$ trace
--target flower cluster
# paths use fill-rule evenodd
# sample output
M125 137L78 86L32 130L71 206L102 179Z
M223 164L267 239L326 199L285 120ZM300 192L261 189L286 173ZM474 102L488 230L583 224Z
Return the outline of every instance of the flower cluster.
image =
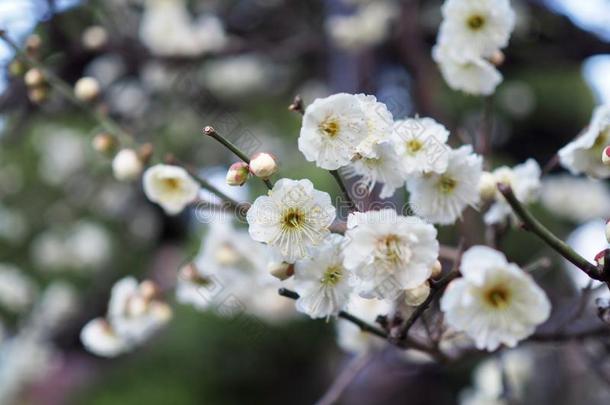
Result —
M147 341L151 336L171 319L172 313L171 308L165 303L157 299L158 289L154 283L148 280L138 283L134 277L127 277L120 280L113 286L109 303L107 316L93 319L84 326L81 332L81 341L88 350L97 355L105 357L113 357L131 350Z
M497 70L493 63L499 64L503 58L501 51L508 43L510 36L515 24L515 14L510 5L509 0L447 0L442 8L443 20L438 34L437 43L433 49L433 58L438 64L445 81L453 89L476 95L488 95L493 93L496 87L502 81L502 76Z

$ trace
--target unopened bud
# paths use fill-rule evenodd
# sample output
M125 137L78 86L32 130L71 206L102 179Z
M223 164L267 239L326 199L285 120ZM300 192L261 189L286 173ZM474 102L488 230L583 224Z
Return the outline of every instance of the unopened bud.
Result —
M251 159L249 167L252 174L258 177L267 178L274 174L278 170L278 166L275 158L271 154L267 153L256 153Z
M493 65L498 66L502 65L503 64L505 60L505 56L503 52L499 50L497 50L490 56L490 61Z
M428 297L430 293L430 287L428 282L426 282L421 285L417 287L412 289L408 289L404 291L404 302L409 306L418 306L422 304Z
M226 176L226 181L228 185L233 186L240 186L246 183L249 173L249 169L248 165L244 162L237 162L232 164L229 169Z
M32 68L27 71L24 77L25 84L29 87L34 88L41 86L45 83L45 79L43 74L41 70L36 68Z
M597 254L594 259L598 267L602 267L602 269L605 265L605 256L609 249L604 249Z
M144 298L139 295L131 296L127 302L127 313L131 316L135 317L143 315L146 312L148 304Z
M154 152L154 148L152 143L146 143L141 145L138 149L137 153L138 157L143 164L147 164L150 160L153 155Z
M48 94L48 90L47 88L43 86L44 87L38 87L29 89L28 92L28 97L32 103L36 104L40 104L47 100Z
M115 178L120 181L131 181L137 179L143 170L143 164L134 150L130 149L121 149L116 155L113 160L112 165L113 173Z
M105 46L108 41L108 34L105 28L98 26L91 26L84 31L82 35L82 42L84 47L89 50L97 50Z
M431 277L432 278L438 278L442 273L442 265L440 261L438 260L437 259L432 268Z
M496 178L492 173L488 172L483 172L480 178L478 187L479 189L479 194L482 200L491 200L495 198L496 194Z
M280 280L283 281L289 278L294 275L294 264L288 263L281 261L283 262L273 262L269 263L268 268L269 273Z
M92 141L92 145L94 149L98 152L103 153L108 153L113 152L117 144L116 139L111 135L107 133L101 133L96 135L95 135Z
M153 301L150 306L150 314L157 320L162 322L166 322L170 320L173 316L173 312L170 306L163 302Z
M42 41L39 35L35 34L32 34L26 39L25 46L27 53L31 56L36 54L39 50L42 44Z
M140 283L139 288L140 295L146 300L150 301L153 298L158 294L159 290L157 286L153 281L149 280L145 280Z
M100 93L100 87L99 83L95 78L89 77L83 77L76 82L74 89L75 96L81 101L90 102L97 98Z
M602 154L602 161L604 165L610 166L610 146L606 146L603 151Z
M25 73L26 69L25 65L19 60L13 60L9 65L9 74L14 77L21 76Z

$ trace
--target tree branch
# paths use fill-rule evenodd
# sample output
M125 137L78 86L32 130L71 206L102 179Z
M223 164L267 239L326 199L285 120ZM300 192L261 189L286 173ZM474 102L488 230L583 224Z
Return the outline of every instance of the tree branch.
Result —
M520 203L514 194L510 186L503 184L498 184L498 189L504 196L506 200L513 210L523 223L525 229L535 234L558 253L580 269L591 278L597 280L606 282L610 282L610 277L595 265L586 260L563 241L558 238L549 230L545 227Z

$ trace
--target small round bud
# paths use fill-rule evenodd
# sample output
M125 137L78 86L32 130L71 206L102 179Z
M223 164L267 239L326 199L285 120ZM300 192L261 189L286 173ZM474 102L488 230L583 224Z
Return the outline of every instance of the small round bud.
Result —
M499 50L496 50L491 56L489 60L492 64L496 66L501 66L504 62L505 60L505 56L503 52Z
M249 167L252 174L258 177L267 178L274 174L278 170L278 166L275 158L271 154L267 153L256 153L251 159Z
M271 275L277 278L282 281L287 279L294 275L294 265L290 263L282 262L270 262L268 266L268 270Z
M120 181L131 181L137 179L143 170L143 164L134 150L130 149L123 149L118 152L113 160L112 165L113 173L115 178Z
M149 280L145 280L140 283L139 288L140 295L145 299L149 301L151 300L158 294L159 290L157 286L153 281Z
M104 27L98 26L91 26L86 29L83 33L81 39L84 47L89 50L98 50L106 45L108 41L108 33Z
M603 151L602 154L602 161L604 165L610 166L610 146L606 146Z
M143 315L146 311L148 307L148 303L142 296L138 295L133 295L135 296L130 297L127 303L127 313L131 316L137 317Z
M137 154L140 160L143 164L147 164L150 160L153 155L154 151L154 147L153 147L152 143L146 143L141 145L138 149Z
M408 289L404 291L404 302L409 306L417 306L422 304L426 300L430 293L430 286L428 282L426 282L421 285L417 287L412 289Z
M172 318L173 314L172 310L170 306L163 302L158 302L156 301L151 303L150 310L150 314L155 318L160 321L165 322L169 321Z
M77 81L74 88L74 92L76 96L79 100L87 102L91 102L99 96L100 92L100 87L99 83L95 78L89 77L83 77Z
M249 173L249 169L248 165L244 162L237 162L232 164L229 169L226 176L226 181L228 185L233 186L241 186L246 183Z
M115 138L111 135L107 133L101 133L94 136L92 141L92 145L94 149L98 152L103 153L108 153L113 152L117 144Z
M38 87L45 84L45 79L43 74L41 70L36 68L32 68L27 71L24 77L25 84L29 87L33 88Z
M9 74L14 77L22 76L25 72L26 70L26 66L19 60L13 60L9 65Z
M605 265L605 260L606 252L610 249L604 249L597 254L594 259L598 267L604 267Z
M42 41L39 35L35 34L28 36L25 43L25 47L28 54L32 55L36 54L39 50L42 44Z
M203 128L203 134L206 135L210 136L216 133L215 129L211 126L207 126Z
M32 103L36 104L40 104L47 100L48 96L48 90L46 87L42 86L43 87L37 87L29 89L28 93L28 97Z
M496 194L496 180L493 174L489 172L483 172L479 181L479 185L478 186L481 199L486 200L491 200L495 198Z
M436 260L436 261L432 268L431 278L433 278L434 279L439 277L442 273L442 265L440 261L438 260Z

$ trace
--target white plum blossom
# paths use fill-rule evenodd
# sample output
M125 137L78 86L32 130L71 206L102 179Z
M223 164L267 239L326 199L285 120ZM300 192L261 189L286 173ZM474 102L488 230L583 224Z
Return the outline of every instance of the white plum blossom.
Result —
M399 157L404 170L406 174L423 173L433 172L437 173L441 173L445 171L448 165L449 149L446 144L449 136L449 131L441 124L430 118L424 117L417 117L403 120L397 120L394 125L392 133L392 142Z
M590 123L584 133L562 148L558 153L561 165L567 169L573 174L586 174L594 178L604 179L610 177L610 167L602 162L602 153L606 146L610 145L610 105L603 105L596 108Z
M137 179L143 170L144 166L136 151L132 149L121 149L116 155L113 160L112 165L113 173L115 178L120 181L129 181Z
M343 169L347 177L361 176L360 183L366 185L370 193L377 184L381 183L383 186L380 192L380 198L388 198L393 196L396 189L404 186L405 182L405 175L402 169L400 160L392 144L388 142L384 142L376 145L373 149L375 157L362 157L354 159L354 161Z
M362 156L368 158L378 157L376 146L385 141L389 140L394 121L392 114L384 103L377 101L376 96L361 94L357 94L356 97L360 104L364 116L367 134L366 138L357 146L356 150L357 156Z
M190 15L185 0L146 0L139 31L139 37L143 44L155 55L169 57L184 56L191 57L207 53L212 53L221 50L227 45L228 41L222 22L215 15L204 15L194 20Z
M183 304L189 304L200 310L205 310L227 298L230 294L243 301L247 300L253 293L253 286L262 287L273 280L266 272L266 267L269 250L266 246L251 239L246 230L242 229L235 229L230 221L217 220L210 223L208 232L201 242L200 250L192 263L185 266L180 270L176 290L177 301Z
M506 47L515 24L515 14L510 5L509 0L447 0L442 7L443 21L439 31L438 43L474 53L481 56L490 57L497 49Z
M368 134L367 122L359 98L353 95L345 93L338 93L325 98L317 99L306 108L298 141L298 147L308 161L316 162L316 166L329 170L335 170L350 163L357 151L357 147L367 138Z
M482 160L481 156L474 154L470 145L465 145L458 149L449 151L448 164L446 171L441 174L435 173L429 173L407 180L407 187L410 194L410 208L418 215L430 222L445 225L454 223L461 215L464 209L468 206L476 207L479 201L479 193L478 186L482 171Z
M433 49L433 58L439 66L442 76L450 88L474 95L489 95L493 93L502 80L502 75L490 62L479 56L470 54L460 54L456 49L450 48L444 45L436 45Z
M335 218L336 213L328 193L317 191L308 179L298 180L282 179L277 181L268 196L258 197L248 211L247 216L250 236L255 240L278 248L285 260L290 262L307 257L308 249L321 243L329 233L329 227Z
M337 335L337 340L340 347L345 351L359 354L382 347L384 345L384 341L369 333L361 330L357 325L342 319L338 319L336 323ZM389 315L394 307L390 300L365 299L355 294L351 294L347 305L347 309L350 313L367 322L374 323L379 315Z
M108 314L107 319L115 332L130 344L141 344L149 338L166 324L172 318L172 310L166 303L157 299L154 285L149 281L138 282L134 277L126 277L116 282L112 288L110 300L108 306Z
M347 241L344 250L344 266L354 274L353 285L362 297L393 298L399 294L400 290L417 287L427 280L438 257L439 244L436 238L437 232L433 226L416 217L406 217L397 214L394 209L384 209L378 211L358 212L350 214L347 225L348 229L345 235Z
M502 253L485 246L475 246L464 252L460 266L462 277L451 282L441 300L441 309L445 314L446 323L457 330L464 332L475 341L476 348L491 351L497 349L502 343L512 348L521 340L532 334L537 326L548 319L551 307L547 296L531 277L516 265L508 262Z
M81 341L87 350L99 356L108 357L114 357L129 351L142 344L165 325L172 318L172 310L166 303L157 299L157 288L155 284L148 280L138 283L135 278L128 276L116 282L112 288L106 317L95 318L87 323L81 331Z
M158 164L147 169L144 174L143 179L144 192L150 201L158 203L168 214L173 215L177 214L183 210L186 206L197 198L200 189L199 185L188 173L184 168L178 166Z
M570 220L577 223L583 223L592 219L606 217L610 211L610 191L607 185L602 181L584 177L576 177L565 174L563 175L546 176L542 182L541 195L541 202L546 209L559 216Z
M314 318L323 318L336 315L344 308L347 303L351 290L348 271L343 266L342 246L345 238L336 234L331 234L315 252L310 259L295 262L294 287L299 296L296 302L296 309Z
M541 174L541 170L537 162L533 159L529 159L524 163L511 168L505 166L495 169L492 174L497 184L501 183L510 186L516 198L521 202L525 204L534 202L538 197L541 186L540 178ZM497 190L496 197L496 201L485 214L484 219L487 224L495 224L502 223L512 215L512 209L506 201L501 193Z
M84 347L90 352L101 357L115 357L130 350L130 346L124 339L117 335L110 324L106 319L99 317L91 320L82 328L80 335L80 339Z
M224 99L233 100L249 95L255 95L264 91L269 91L269 87L274 77L273 73L278 73L278 67L269 65L268 61L263 58L259 55L254 53L248 53L231 56L226 56L222 58L216 58L209 61L204 65L203 75L202 79L205 85L214 95ZM273 86L277 87L280 83L276 80Z
M337 46L343 49L350 50L357 50L379 44L386 39L390 31L392 21L396 19L398 12L394 3L390 1L374 1L359 6L354 14L348 15L334 15L328 18L325 25L327 31L330 37Z

